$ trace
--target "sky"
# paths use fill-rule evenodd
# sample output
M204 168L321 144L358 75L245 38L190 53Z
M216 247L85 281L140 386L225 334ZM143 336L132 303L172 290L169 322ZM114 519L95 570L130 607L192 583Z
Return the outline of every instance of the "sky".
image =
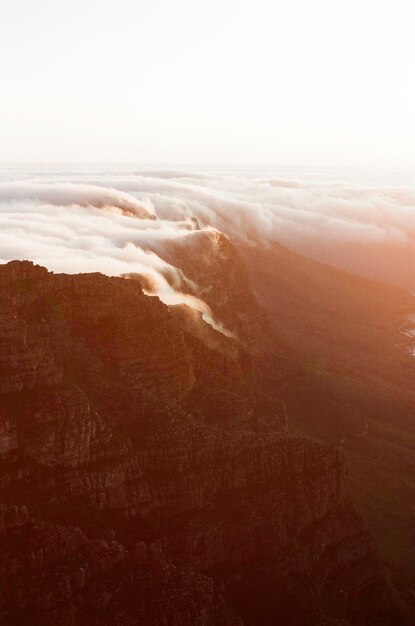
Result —
M415 4L408 0L350 0L343 2L328 0L208 0L0 0L0 77L2 88L0 103L0 162L98 162L150 164L279 165L382 167L415 167Z

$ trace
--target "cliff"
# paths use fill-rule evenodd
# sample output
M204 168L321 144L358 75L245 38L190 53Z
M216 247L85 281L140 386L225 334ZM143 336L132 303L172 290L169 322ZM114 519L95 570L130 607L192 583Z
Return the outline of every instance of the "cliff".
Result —
M4 624L95 624L214 625L317 624L328 618L334 623L369 624L402 623L364 523L348 497L344 459L335 447L287 434L280 404L267 393L255 362L255 350L247 334L230 349L218 348L192 332L157 298L143 295L139 282L99 275L54 275L28 262L13 262L0 267L0 621ZM256 320L261 312L251 293L252 315Z

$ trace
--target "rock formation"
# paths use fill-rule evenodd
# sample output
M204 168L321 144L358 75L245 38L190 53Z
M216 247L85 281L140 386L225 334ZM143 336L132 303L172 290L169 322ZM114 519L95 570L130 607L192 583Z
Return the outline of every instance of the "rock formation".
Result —
M404 624L364 525L348 496L344 457L332 446L286 433L284 409L270 393L257 356L267 325L243 275L240 283L246 294L228 291L212 307L239 337L235 340L200 336L155 297L145 296L138 281L99 275L55 275L29 262L12 262L0 267L0 623L13 626L18 624L204 626L351 624ZM221 278L209 279L213 292ZM270 349L266 359L281 358ZM253 319L260 329L252 337Z

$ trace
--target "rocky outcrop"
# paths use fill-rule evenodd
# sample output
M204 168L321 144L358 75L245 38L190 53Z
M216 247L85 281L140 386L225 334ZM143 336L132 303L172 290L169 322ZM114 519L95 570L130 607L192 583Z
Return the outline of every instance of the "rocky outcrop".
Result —
M221 232L213 230L195 230L183 238L166 242L163 253L164 257L179 267L197 288L196 294L208 303L214 313L226 327L230 329L252 354L260 354L272 352L270 341L273 330L263 310L258 304L251 290L244 265L230 239ZM272 337L275 344L277 340L276 335ZM195 250L198 254L195 260Z
M78 529L32 521L16 532L10 532L0 537L0 564L1 622L5 624L31 624L54 625L58 623L69 625L114 624L121 625L146 624L157 626L168 623L186 626L216 624L223 626L240 626L240 620L231 613L221 596L216 592L212 581L191 569L181 570L169 563L158 547L153 544L139 543L129 553L121 543L114 540L90 540Z
M236 342L232 350L219 350L187 332L175 315L155 297L145 297L138 282L94 274L74 276L54 275L28 262L0 266L0 470L0 562L0 617L3 624L135 624L214 625L317 624L320 619L349 619L351 624L387 624L398 615L364 524L348 498L344 459L334 447L286 434L279 404L263 390L253 364L254 354Z

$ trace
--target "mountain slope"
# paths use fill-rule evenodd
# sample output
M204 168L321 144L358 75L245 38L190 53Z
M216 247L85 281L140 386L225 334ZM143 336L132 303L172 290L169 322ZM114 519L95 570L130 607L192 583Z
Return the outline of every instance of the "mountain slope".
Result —
M286 434L280 403L267 394L247 340L232 340L232 349L207 345L194 329L192 333L156 298L143 295L139 282L95 274L74 276L54 275L28 262L13 262L0 267L0 499L2 515L0 550L2 557L0 611L2 624L83 624L239 624L318 624L324 618L355 624L389 624L404 623L370 541L365 523L355 510L347 492L345 463L341 454L332 446ZM217 410L224 402L229 420Z
M413 540L413 523L415 512L415 494L413 480L415 465L415 378L414 339L411 333L413 323L410 319L415 309L415 298L405 291L388 285L357 277L311 260L275 244L267 249L244 249L243 254L258 298L274 324L294 350L303 371L293 385L288 385L281 395L286 403L291 424L297 431L330 441L342 447L348 461L352 493L368 521L384 559L388 561L396 579L412 588L415 583L415 546Z

